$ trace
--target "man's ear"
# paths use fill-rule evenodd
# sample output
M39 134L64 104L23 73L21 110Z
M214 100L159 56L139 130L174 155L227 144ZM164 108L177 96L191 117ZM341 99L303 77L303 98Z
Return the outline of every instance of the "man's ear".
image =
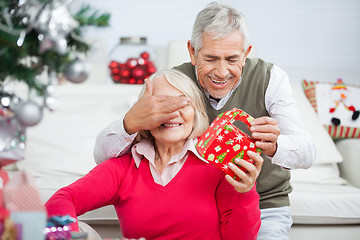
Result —
M248 56L252 48L252 45L249 45L248 49L246 50L242 61L242 66L246 65L245 64L246 59Z
M191 64L195 66L196 65L196 61L195 50L193 46L192 45L190 40L188 40L187 45L188 50L191 62Z
M252 48L252 45L249 45L249 46L245 53L245 54L246 59L249 54Z

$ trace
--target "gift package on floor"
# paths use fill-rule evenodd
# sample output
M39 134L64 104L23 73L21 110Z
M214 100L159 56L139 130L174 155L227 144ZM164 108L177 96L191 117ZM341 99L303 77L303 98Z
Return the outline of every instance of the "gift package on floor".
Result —
M255 146L254 140L248 135L232 124L237 120L241 121L250 127L250 123L254 118L240 109L235 108L226 112L219 114L202 136L199 139L196 146L198 153L205 159L228 174L235 179L239 178L228 167L228 163L232 162L235 164L234 160L237 158L246 160L249 162L253 163L253 160L248 157L247 151L261 152L261 150ZM244 171L246 170L240 166L239 167Z
M67 215L63 216L53 216L48 218L46 210L42 203L37 189L35 185L35 181L31 174L27 172L17 172L9 178L5 170L0 169L0 178L1 182L0 193L0 239L13 240L57 240L88 239L88 234L84 232L75 232L71 231L70 224L78 220Z
M32 240L33 239L44 239L44 229L46 225L46 211L41 201L40 196L36 187L34 180L30 174L26 172L16 172L4 186L3 189L3 204L8 214L4 221L7 228L4 228L3 234L9 234L10 231L15 237L10 239ZM13 224L14 228L12 230L9 224Z

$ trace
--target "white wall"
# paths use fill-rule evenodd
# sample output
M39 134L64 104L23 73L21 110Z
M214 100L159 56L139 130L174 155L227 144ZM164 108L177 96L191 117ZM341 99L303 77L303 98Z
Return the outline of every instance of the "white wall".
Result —
M250 36L256 50L256 55L268 61L273 62L286 70L290 77L291 81L299 81L303 79L333 82L342 77L345 83L360 84L360 1L355 0L233 0L222 1L229 4L245 14L250 30ZM170 40L188 40L191 35L192 26L197 13L211 1L205 0L181 0L177 1L159 0L136 0L126 1L104 0L78 0L71 3L78 6L82 1L88 3L95 8L101 11L107 11L111 13L111 25L108 29L98 30L89 29L85 34L91 37L100 36L105 38L109 49L116 44L120 36L147 36L150 45L155 46L165 47Z

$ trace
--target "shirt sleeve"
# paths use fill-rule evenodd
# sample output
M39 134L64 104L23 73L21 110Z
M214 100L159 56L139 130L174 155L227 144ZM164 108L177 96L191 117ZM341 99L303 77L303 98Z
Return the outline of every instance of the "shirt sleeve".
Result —
M123 124L123 118L113 122L109 126L102 130L98 136L97 136L93 153L95 161L98 164L108 159L120 156L128 152L130 148L131 144L136 137L137 133L130 135L125 131Z
M69 215L74 218L87 212L101 207L115 204L117 200L117 192L124 176L127 162L125 159L116 159L111 159L97 166L86 175L73 183L57 191L45 204L49 216L60 215ZM76 231L78 231L78 222L71 224L71 228ZM121 161L123 164L116 164L116 161Z
M256 190L255 186L249 191L245 193L240 193L235 190L233 186L229 184L225 178L223 177L217 189L216 193L217 203L220 215L220 227L222 239L230 240L234 239L253 240L257 238L261 223L259 203L260 198Z
M316 151L313 143L309 135L306 131L301 121L298 109L292 95L292 90L288 76L282 69L275 65L271 70L269 84L265 96L265 105L270 117L275 118L278 122L280 130L280 134L277 141L277 150L274 156L271 158L273 163L288 169L305 168L309 168L315 160Z

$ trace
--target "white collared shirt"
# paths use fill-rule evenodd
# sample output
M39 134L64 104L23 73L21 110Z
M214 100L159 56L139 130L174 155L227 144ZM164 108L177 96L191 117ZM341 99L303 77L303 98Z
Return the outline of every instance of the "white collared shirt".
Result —
M180 170L184 164L187 158L190 151L194 153L201 161L208 163L205 159L201 158L195 148L196 139L190 139L186 141L182 150L180 153L173 156L171 158L165 167L160 174L156 167L155 162L155 150L153 142L148 139L144 139L134 145L131 149L132 155L134 159L136 167L140 167L139 166L144 156L149 162L150 170L155 182L160 185L164 186L170 182Z

